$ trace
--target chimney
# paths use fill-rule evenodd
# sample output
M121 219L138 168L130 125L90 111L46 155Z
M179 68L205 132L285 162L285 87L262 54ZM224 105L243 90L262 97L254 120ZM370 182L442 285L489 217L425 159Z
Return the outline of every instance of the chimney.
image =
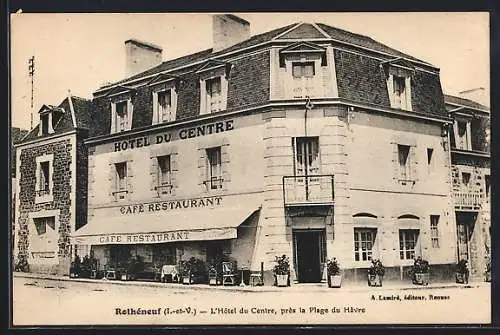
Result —
M247 21L237 16L229 14L217 14L213 16L213 53L227 48L250 38L250 23Z
M483 87L482 87L471 89L460 92L459 91L459 96L462 98L471 100L481 104L487 107L490 107L489 95Z
M162 48L153 44L152 44L134 39L130 39L125 42L126 58L126 77L131 76L144 71L157 65L161 64L162 60Z

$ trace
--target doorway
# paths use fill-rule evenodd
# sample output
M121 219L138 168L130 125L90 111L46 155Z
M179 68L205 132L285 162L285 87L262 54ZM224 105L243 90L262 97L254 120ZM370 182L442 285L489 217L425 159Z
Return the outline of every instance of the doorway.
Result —
M457 227L457 246L458 260L468 260L470 267L473 268L474 256L471 252L471 240L474 230L475 223L476 217L475 213L467 213L457 213L456 217Z
M325 261L326 248L325 233L324 229L319 230L294 230L293 234L294 244L294 255L295 265L297 272L297 278L299 283L321 283L323 266Z

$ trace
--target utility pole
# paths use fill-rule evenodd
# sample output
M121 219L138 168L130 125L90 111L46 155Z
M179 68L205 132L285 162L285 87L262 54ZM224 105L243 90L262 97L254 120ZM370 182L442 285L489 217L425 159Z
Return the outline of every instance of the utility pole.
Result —
M28 72L31 79L31 106L30 125L30 130L33 129L33 118L34 98L34 83L35 63L35 58L33 55L28 61L28 68L29 72Z

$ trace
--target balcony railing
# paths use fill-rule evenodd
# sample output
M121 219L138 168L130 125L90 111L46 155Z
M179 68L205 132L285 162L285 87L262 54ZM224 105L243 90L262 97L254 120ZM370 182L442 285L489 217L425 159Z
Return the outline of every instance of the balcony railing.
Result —
M334 175L311 175L307 176L283 176L283 192L285 205L317 204L332 204L334 200Z
M209 179L204 181L203 183L207 188L207 190L211 190L222 189L223 183L223 178L221 177L212 177Z
M478 193L470 192L465 192L461 191L463 192L454 192L454 198L455 208L464 209L474 210L478 210L481 208L481 204L483 200L482 194Z
M155 190L157 191L158 195L159 196L164 195L168 195L172 194L173 185L169 184L163 184L161 185L155 186Z

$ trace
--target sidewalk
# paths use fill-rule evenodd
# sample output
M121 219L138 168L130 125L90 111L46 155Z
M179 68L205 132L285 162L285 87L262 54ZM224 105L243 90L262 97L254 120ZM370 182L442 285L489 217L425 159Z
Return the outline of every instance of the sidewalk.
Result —
M186 285L171 283L166 283L143 281L129 281L111 280L78 278L70 278L66 276L43 274L18 272L14 272L13 278L21 278L45 280L62 281L102 284L140 286L147 287L157 287L177 289L210 290L212 291L217 290L240 292L283 292L283 290L299 292L332 292L336 291L349 292L369 292L389 290L441 289L452 288L474 288L491 284L486 282L472 282L467 285L459 284L452 282L431 283L426 286L408 284L393 282L384 283L383 287L370 287L362 283L353 283L343 284L341 288L333 289L322 283L312 284L293 284L289 287L261 286L253 286L245 285L244 287L236 286L210 286L206 284L198 284Z

